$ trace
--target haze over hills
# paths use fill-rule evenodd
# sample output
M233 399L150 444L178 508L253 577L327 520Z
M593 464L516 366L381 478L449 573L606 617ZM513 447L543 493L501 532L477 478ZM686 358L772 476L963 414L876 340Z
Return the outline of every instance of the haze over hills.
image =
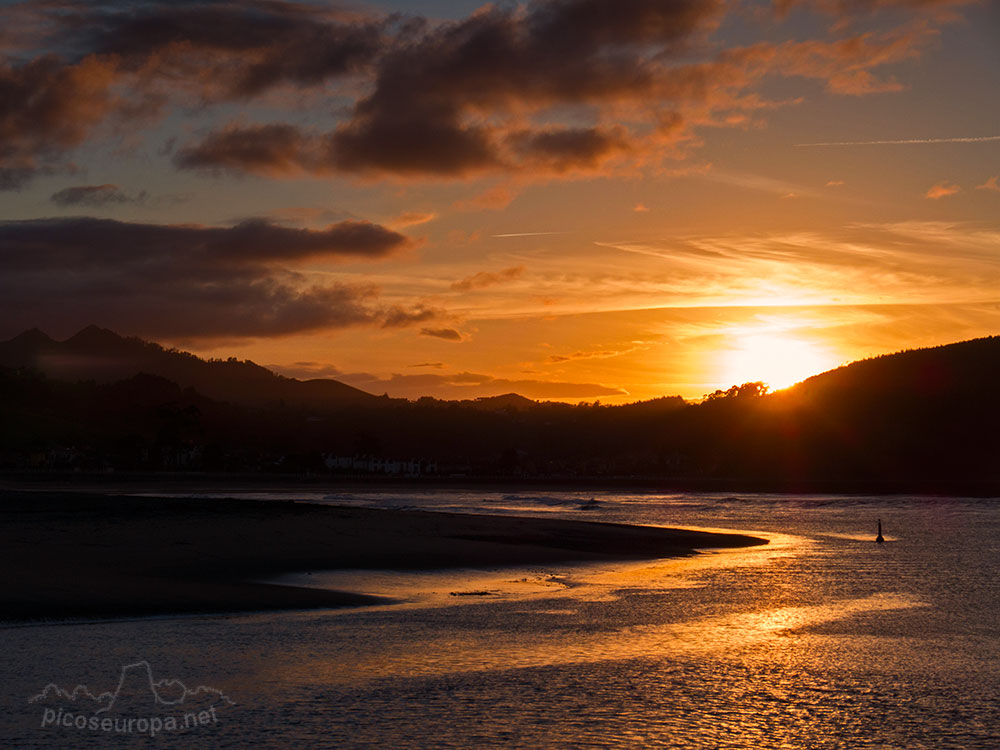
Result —
M215 399L255 405L281 402L327 408L370 402L375 396L332 379L300 380L284 377L250 361L229 360L205 360L189 353L171 349L137 338L125 338L109 330L90 325L65 341L56 341L37 329L29 330L0 345L0 366L11 368L32 368L54 379L71 381L92 380L98 383L113 383L141 373L156 375Z
M124 337L110 330L90 325L64 341L56 341L36 327L0 344L0 367L35 370L53 379L72 382L91 381L101 384L111 384L141 374L154 375L213 399L255 406L278 404L326 409L355 405L383 403L388 400L331 378L299 379L284 376L248 360L206 360L192 354L133 337ZM515 392L465 401L486 410L530 408L538 403Z
M93 327L62 343L33 330L0 345L0 466L7 468L63 469L327 472L366 475L404 471L400 466L433 466L435 474L516 478L655 477L676 482L721 481L785 490L816 486L933 488L1000 485L1000 342L1000 336L876 357L823 373L788 389L769 394L758 384L744 384L695 404L674 396L615 406L532 401L516 394L471 401L407 400L376 397L332 380L302 381L284 378L250 362L208 361Z

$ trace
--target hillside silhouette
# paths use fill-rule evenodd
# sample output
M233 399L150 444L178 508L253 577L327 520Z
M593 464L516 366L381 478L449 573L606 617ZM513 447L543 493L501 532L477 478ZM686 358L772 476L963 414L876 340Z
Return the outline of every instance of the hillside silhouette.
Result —
M282 377L250 362L208 360L90 327L63 343L32 330L0 345L0 467L8 471L180 471L326 474L356 478L457 477L514 480L648 479L679 487L740 487L795 491L820 489L988 492L1000 485L1000 391L1000 336L883 356L846 365L772 394L763 383L743 383L693 404L675 396L625 405L573 404L533 401L516 394L462 401L376 397L332 380L302 381Z
M30 330L8 341L0 343L0 366L14 369L29 368L57 380L112 383L144 372L170 380L184 388L193 388L206 396L252 405L265 405L282 402L320 407L333 407L375 399L372 395L332 379L298 380L281 376L248 360L204 360L194 355L137 338L125 338L109 330L90 325L65 341L56 341L37 329Z
M813 377L783 391L754 398L726 398L704 402L681 429L696 445L690 453L701 457L703 473L752 481L778 479L792 487L818 479L867 483L890 482L921 487L943 487L963 482L986 483L1000 480L1000 394L995 387L1000 377L1000 337L990 337L937 347L907 351L859 361Z

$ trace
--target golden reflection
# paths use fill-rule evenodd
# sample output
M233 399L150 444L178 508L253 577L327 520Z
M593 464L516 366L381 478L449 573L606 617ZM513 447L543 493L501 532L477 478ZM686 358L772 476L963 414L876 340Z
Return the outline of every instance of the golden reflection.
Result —
M848 618L867 612L917 608L926 604L905 595L886 593L853 600L841 600L818 606L790 607L661 625L633 625L611 631L588 632L575 626L567 632L534 632L529 640L517 631L461 630L400 642L391 638L370 649L315 653L311 659L269 665L270 678L293 684L318 680L326 684L352 684L397 677L425 677L443 674L531 668L644 658L682 657L742 660L760 650L773 654L776 647L786 650L791 642L800 658L809 653L815 640L826 636L796 633L803 628ZM580 610L559 608L530 613L550 617L574 617ZM309 618L325 618L334 629L338 618L310 613ZM784 637L795 633L796 637L790 642Z
M400 676L412 677L654 657L738 659L795 645L799 658L826 636L805 632L806 628L871 612L926 606L916 598L889 592L853 599L838 599L815 605L768 608L664 623L635 622L624 627L591 629L587 610L596 602L616 600L631 593L630 606L644 606L633 595L661 596L659 605L652 599L649 606L670 608L669 591L705 585L703 573L712 568L751 568L768 565L784 556L801 554L811 540L770 534L772 545L656 562L603 565L562 566L559 570L452 572L445 574L404 574L396 584L417 585L422 593L403 607L431 610L501 601L552 600L553 606L538 611L532 608L497 610L522 618L566 618L568 630L531 627L531 639L519 628L481 630L460 628L443 633L432 628L415 638L379 640L378 648L333 652L327 665L320 653L307 664L284 664L278 672L293 682L318 674L331 683L354 683ZM340 627L351 629L350 612L309 614L333 636ZM487 596L452 597L449 591L488 590ZM394 583L383 579L379 592L390 593ZM755 575L751 569L737 575Z
M688 627L703 634L721 636L721 643L726 648L753 645L781 633L829 622L846 619L865 612L914 608L926 605L913 597L892 593L881 593L867 597L851 600L840 600L821 605L797 607L786 607L758 612L735 614L721 618L687 623Z

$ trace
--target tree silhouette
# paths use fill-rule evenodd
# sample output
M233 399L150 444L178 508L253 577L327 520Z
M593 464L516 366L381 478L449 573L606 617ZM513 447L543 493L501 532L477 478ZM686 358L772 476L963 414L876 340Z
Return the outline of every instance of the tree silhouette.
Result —
M741 385L734 385L725 391L718 389L710 394L705 394L704 399L710 401L722 399L743 398L756 398L766 395L769 391L769 385L762 381L755 381L745 383Z

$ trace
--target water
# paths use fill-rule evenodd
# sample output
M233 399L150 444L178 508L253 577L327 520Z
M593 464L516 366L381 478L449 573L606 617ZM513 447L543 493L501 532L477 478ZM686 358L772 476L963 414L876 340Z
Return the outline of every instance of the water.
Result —
M402 605L344 610L4 627L2 747L19 748L160 747L609 748L1000 748L1000 501L952 498L583 493L375 492L346 495L294 495L315 502L489 513L514 513L757 532L771 539L770 545L676 560L431 573L351 572L302 575L298 582L406 597ZM29 703L49 682L70 689L82 682L94 693L114 690L126 665L147 661L155 676L218 689L232 700L202 725L156 734L40 726L51 699ZM876 518L882 518L887 543L874 545ZM141 685L142 667L127 670L130 686ZM159 705L157 715L181 714L175 707ZM597 510L578 509L594 496ZM83 704L60 701L65 712Z

